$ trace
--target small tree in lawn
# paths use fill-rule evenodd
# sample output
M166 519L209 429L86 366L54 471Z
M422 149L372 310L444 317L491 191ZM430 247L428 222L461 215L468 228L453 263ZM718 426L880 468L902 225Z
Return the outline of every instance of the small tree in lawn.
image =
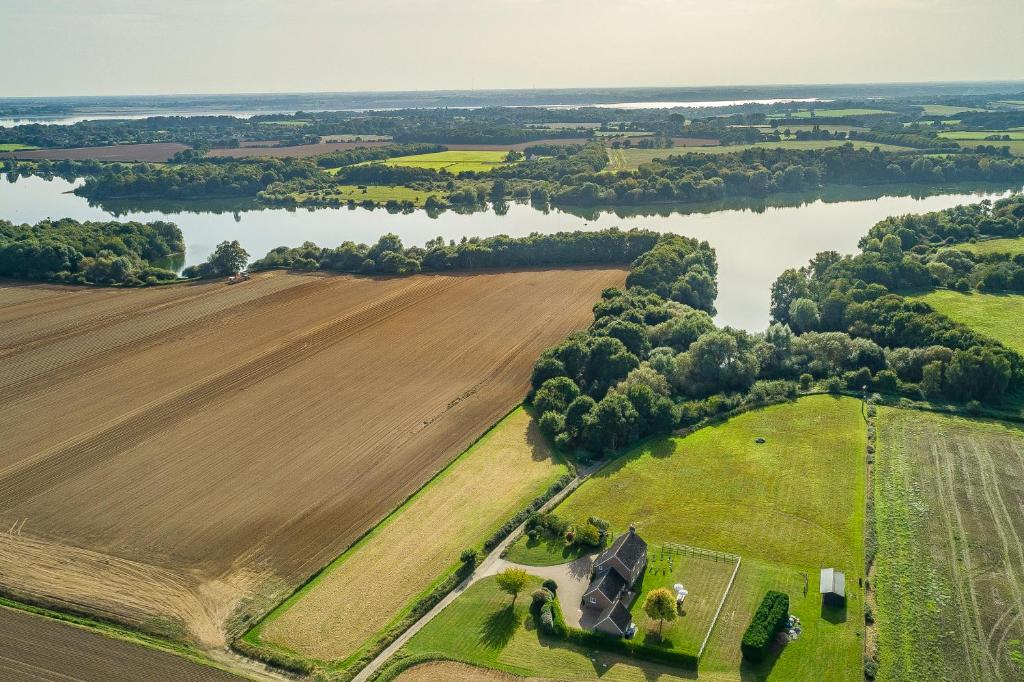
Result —
M648 617L659 620L659 638L661 638L665 620L674 621L677 615L675 597L671 591L665 588L659 588L648 593L644 603L643 608Z
M514 604L519 593L526 587L528 580L528 575L525 570L517 568L508 568L496 574L496 579L499 589L511 595L513 599L512 604Z

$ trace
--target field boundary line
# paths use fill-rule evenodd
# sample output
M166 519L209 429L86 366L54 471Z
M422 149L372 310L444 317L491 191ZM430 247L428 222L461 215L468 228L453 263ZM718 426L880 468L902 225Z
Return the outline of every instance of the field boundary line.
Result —
M507 535L480 563L474 571L425 614L400 635L352 678L352 682L368 682L408 641L474 583L491 575L494 567L502 562L501 555L510 545L522 535L526 525L525 521ZM537 513L543 513L558 505L589 478L616 460L606 459L580 473L563 488L537 509Z

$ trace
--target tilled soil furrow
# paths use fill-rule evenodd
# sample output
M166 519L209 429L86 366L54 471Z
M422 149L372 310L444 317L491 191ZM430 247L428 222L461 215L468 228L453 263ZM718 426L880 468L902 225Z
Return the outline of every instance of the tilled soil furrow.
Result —
M239 391L323 350L347 337L438 294L457 283L457 279L439 277L410 291L403 289L312 330L278 347L214 377L185 388L164 400L139 409L113 424L72 443L33 457L0 474L0 498L5 506L14 506L107 459L138 445L183 419L203 405Z

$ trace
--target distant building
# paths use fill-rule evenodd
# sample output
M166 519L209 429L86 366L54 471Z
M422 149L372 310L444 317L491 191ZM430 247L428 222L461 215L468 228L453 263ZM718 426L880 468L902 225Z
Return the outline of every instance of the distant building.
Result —
M830 568L822 568L820 574L820 590L823 602L825 605L842 608L846 604L845 588L845 576L843 572Z
M615 539L611 546L597 557L591 582L583 596L583 608L597 613L592 620L594 629L616 636L631 636L635 630L628 607L636 595L632 590L647 563L647 545L631 525L629 532Z

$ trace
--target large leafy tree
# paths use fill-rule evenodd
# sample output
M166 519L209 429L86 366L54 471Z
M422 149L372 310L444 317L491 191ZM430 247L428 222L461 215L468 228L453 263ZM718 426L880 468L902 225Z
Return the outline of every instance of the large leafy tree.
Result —
M658 588L648 593L645 599L643 606L644 611L651 619L659 621L659 639L662 635L665 621L671 621L675 620L677 615L675 598L671 591L665 588Z
M500 590L512 596L512 604L514 605L518 595L524 590L528 582L529 577L525 570L519 568L511 567L499 572L496 576L496 581Z

